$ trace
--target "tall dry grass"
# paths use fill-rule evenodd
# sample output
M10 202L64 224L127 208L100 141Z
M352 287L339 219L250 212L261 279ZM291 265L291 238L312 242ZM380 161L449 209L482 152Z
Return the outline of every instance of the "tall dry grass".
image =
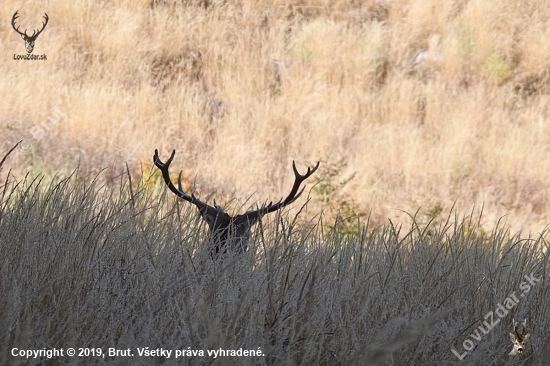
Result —
M549 223L550 184L547 178L550 167L549 78L549 9L547 1L430 0L360 1L281 0L275 1L182 1L168 0L126 1L18 2L7 0L0 7L0 44L7 52L0 68L3 77L0 86L0 125L5 151L21 138L30 139L29 151L16 154L13 166L15 174L71 172L78 163L87 172L111 165L119 169L126 160L136 173L141 164L150 164L154 147L166 155L175 147L179 152L173 165L186 169L198 192L205 196L214 192L223 204L232 196L242 200L254 194L250 203L283 196L291 179L290 164L292 158L305 165L322 159L322 166L332 172L332 203L346 203L350 212L370 216L373 224L407 220L402 210L442 219L452 206L463 212L484 210L482 226L489 231L503 215L511 228L538 233ZM23 40L10 28L9 19L18 9L22 28L37 28L45 11L51 20L36 42L34 54L47 54L48 61L36 62L13 61L10 55L24 53ZM33 139L29 129L44 122L56 106L65 114L40 140ZM414 62L421 51L425 61ZM327 203L318 197L318 209Z
M134 187L123 174L111 185L102 184L102 179L76 170L51 182L45 178L17 180L10 176L7 184L0 186L0 363L4 365L94 364L131 365L450 365L546 365L550 348L548 340L550 310L548 278L549 250L544 235L526 239L501 227L484 234L476 217L451 216L440 225L415 223L409 227L387 224L369 232L365 222L354 235L346 234L339 224L327 231L319 219L303 225L287 214L265 221L257 228L250 251L230 261L213 262L200 256L205 230L192 206L180 205L149 185ZM13 357L12 350L66 350L70 347L100 349L104 355L111 348L131 351L134 357ZM512 318L527 319L531 340L521 357L506 356L513 346L508 338ZM260 357L208 357L207 350L239 349L263 351ZM173 350L172 357L139 357L137 348ZM494 311L513 295L519 299L502 318ZM202 350L205 356L174 358L175 350ZM482 335L469 355L464 353L463 341L475 339L476 332ZM526 275L538 278L526 292L522 287ZM453 350L465 359L460 363ZM483 321L495 326L490 331Z

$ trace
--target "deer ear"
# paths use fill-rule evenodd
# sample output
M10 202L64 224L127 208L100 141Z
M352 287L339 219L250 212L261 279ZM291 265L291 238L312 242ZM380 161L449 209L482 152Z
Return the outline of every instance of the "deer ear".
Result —
M21 37L24 41L26 37L24 34L21 34Z
M524 344L527 343L530 338L530 333L529 333L525 335L523 339Z
M513 333L509 333L510 339L512 342L516 342L516 338L514 334Z

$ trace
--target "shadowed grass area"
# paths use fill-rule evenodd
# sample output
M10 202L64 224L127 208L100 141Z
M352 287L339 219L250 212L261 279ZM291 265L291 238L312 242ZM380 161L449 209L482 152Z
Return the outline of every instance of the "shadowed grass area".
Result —
M344 231L338 222L328 229L321 221L303 223L287 214L266 220L255 229L252 248L240 257L216 263L201 254L207 232L191 205L179 203L150 185L135 185L123 174L116 189L101 183L101 176L85 176L77 169L71 175L48 182L41 178L8 181L0 187L0 289L0 364L53 364L318 365L454 365L460 362L451 350L464 354L463 342L469 338L476 348L464 357L464 364L487 365L515 364L543 366L548 347L550 312L548 278L548 244L544 237L526 238L498 226L491 232L482 231L477 218L452 216L440 224L413 225L405 228L391 223L367 231L368 223L360 221L357 232ZM32 359L11 356L12 349L70 348L130 349L134 357L104 357ZM507 357L512 318L527 318L531 339L525 354L516 358ZM478 341L471 336L512 293L519 299L498 324ZM241 349L261 351L262 357L208 357L208 351ZM170 357L138 357L138 348L173 350ZM527 292L520 287L527 274L537 279ZM204 352L204 356L185 356L191 350ZM183 359L175 359L175 350L184 351Z

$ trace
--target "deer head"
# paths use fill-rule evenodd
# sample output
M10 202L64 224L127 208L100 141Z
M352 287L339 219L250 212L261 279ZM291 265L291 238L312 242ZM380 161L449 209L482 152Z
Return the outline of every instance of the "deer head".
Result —
M530 338L530 334L525 334L526 328L526 319L522 324L522 330L521 335L518 331L517 323L513 318L513 327L514 333L510 333L510 339L513 343L513 348L509 355L519 355L523 353L525 349L525 345Z
M295 182L289 194L286 198L275 203L271 202L256 210L250 210L241 215L231 216L224 211L220 206L215 203L211 206L200 200L192 194L190 195L182 190L181 177L181 171L178 180L178 188L175 187L171 180L169 172L169 166L175 155L175 149L172 153L169 159L164 163L160 160L157 149L153 157L154 164L161 170L165 183L172 192L179 197L195 205L198 209L200 214L207 224L214 239L215 246L212 252L213 256L227 253L240 254L247 250L249 236L251 227L255 224L265 215L278 210L294 202L303 193L304 189L299 190L301 183L313 174L319 166L320 162L313 168L308 168L307 173L302 175L298 172L295 164L293 160L293 169L295 176Z
M23 33L19 31L19 27L16 27L15 21L19 16L17 10L12 18L12 26L15 31L20 34L22 38L25 42L25 45L27 53L32 53L36 39L38 36L44 29L47 24L49 19L47 14L45 12L45 22L43 22L42 29L38 31L34 29L32 36L27 35L26 30Z

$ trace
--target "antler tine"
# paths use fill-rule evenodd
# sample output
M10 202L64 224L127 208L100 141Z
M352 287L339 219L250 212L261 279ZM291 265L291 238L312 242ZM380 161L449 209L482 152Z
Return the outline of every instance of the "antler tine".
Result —
M201 215L209 226L211 232L218 229L223 226L223 220L230 220L225 222L227 226L231 219L223 210L221 207L215 204L214 207L207 204L194 196L194 194L189 194L184 191L182 187L182 172L180 171L178 178L178 188L175 187L171 180L169 172L169 167L175 155L175 149L172 153L168 160L164 164L159 157L158 151L156 148L153 158L154 164L161 170L165 183L172 192L179 197L193 204L198 208Z
M293 186L288 196L284 200L282 199L275 204L271 203L265 207L262 211L263 214L273 212L289 204L293 203L296 199L300 197L306 187L304 187L299 191L301 183L311 176L318 168L320 164L320 160L314 168L308 167L307 172L303 175L301 175L296 168L295 161L292 162L293 169L295 176L295 181Z
M155 153L153 157L154 164L161 170L164 180L170 190L178 196L191 203L195 203L200 200L198 200L192 195L187 194L182 188L181 183L181 171L178 180L178 188L175 187L171 180L169 172L169 167L175 155L175 151L174 149L169 159L164 163L160 160L157 148L155 149Z
M19 27L16 27L16 21L19 16L18 13L18 11L16 11L12 18L12 26L15 31L21 35L25 35L26 33L26 29L24 34L19 31Z
M521 323L522 329L521 335L518 331L518 327L517 320L516 322L514 318L513 320L513 322L514 332L515 332L518 339L522 339L524 335L526 328L526 321L525 319L523 323Z
M293 161L293 170L295 174L296 177L298 177L302 178L301 182L302 181L306 179L314 173L317 169L319 166L320 162L319 160L315 167L311 168L312 167L308 167L306 174L302 175L298 172L297 168L296 167L294 159Z
M19 17L18 13L18 9L14 14L12 18L12 22L11 22L13 27L15 28L15 22L18 17Z
M43 22L43 26L41 30L39 31L38 32L36 35L37 36L43 31L46 26L48 22L49 18L46 12L44 18L45 18L45 22ZM33 37L35 37L34 32L33 33Z

